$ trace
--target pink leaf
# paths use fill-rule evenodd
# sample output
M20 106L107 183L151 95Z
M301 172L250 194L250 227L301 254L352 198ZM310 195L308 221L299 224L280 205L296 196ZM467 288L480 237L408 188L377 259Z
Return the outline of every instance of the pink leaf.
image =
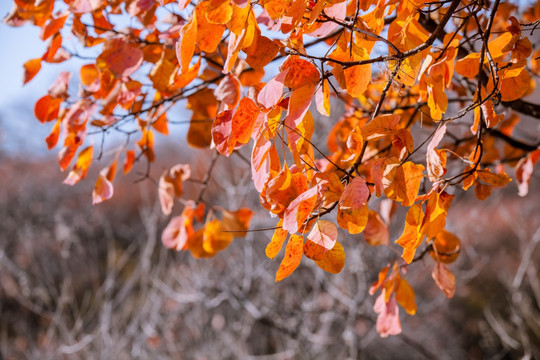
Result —
M268 109L276 105L281 98L283 93L284 81L289 70L288 68L287 68L269 81L266 85L262 88L257 97L257 101L263 106Z
M92 194L93 204L94 205L98 204L105 201L109 199L113 196L114 191L113 184L108 180L106 176L106 172L101 171L98 177L95 187Z
M296 233L302 224L309 216L313 210L317 199L317 195L320 189L316 186L310 189L309 189L301 194L291 202L285 211L283 221L283 229L288 231L290 233Z
M386 337L389 335L396 335L401 334L402 330L399 317L399 309L396 301L395 296L391 296L388 302L385 302L385 297L386 289L383 289L381 293L377 299L374 305L374 310L378 315L376 326L378 332L381 337Z
M214 94L217 100L222 102L227 105L229 109L233 108L239 103L241 93L240 92L241 85L240 82L236 76L228 74L220 83L216 89L215 88Z

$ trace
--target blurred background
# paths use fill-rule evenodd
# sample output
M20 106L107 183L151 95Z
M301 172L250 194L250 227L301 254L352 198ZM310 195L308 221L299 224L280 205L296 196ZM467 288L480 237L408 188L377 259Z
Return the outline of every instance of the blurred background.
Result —
M340 235L347 254L346 268L338 275L327 274L310 262L303 262L293 275L280 283L273 281L279 262L267 259L263 251L273 232L251 232L211 259L200 260L163 248L159 237L168 220L158 208L156 184L151 181L137 182L145 168L116 180L114 198L100 206L91 206L91 194L97 170L91 171L87 179L73 188L62 184L65 175L59 171L54 152L47 152L44 139L51 129L33 118L33 104L43 94L60 71L76 69L79 63L48 65L28 84L22 88L22 63L43 54L44 48L34 28L12 29L0 23L1 80L0 99L0 359L10 359L434 359L540 359L540 216L538 170L531 181L530 194L520 199L514 183L482 202L463 194L456 197L446 227L460 237L463 249L457 262L450 266L457 279L456 295L448 301L429 276L435 263L429 256L411 266L406 277L415 290L419 312L413 317L401 311L402 335L381 339L375 329L374 297L367 294L380 269L396 255L390 249L369 247L360 236ZM256 210L251 226L256 229L276 225L258 203L248 166L239 158L219 159L212 179L204 198L232 210L246 206ZM181 129L174 136L156 139L159 163L153 164L151 177L156 180L166 167L189 160L194 165L194 178L202 178L210 165L208 153L185 148ZM391 239L395 240L402 232L404 212L400 210L390 227ZM0 15L8 13L10 1L0 1ZM196 184L187 184L186 193L199 191Z

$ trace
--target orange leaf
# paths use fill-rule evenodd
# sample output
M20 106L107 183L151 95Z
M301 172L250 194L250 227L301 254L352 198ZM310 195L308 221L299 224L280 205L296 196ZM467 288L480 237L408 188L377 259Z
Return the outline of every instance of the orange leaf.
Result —
M24 75L23 83L25 84L31 80L39 71L41 68L41 58L40 58L29 60L23 64L25 70Z
M288 232L279 227L282 223L281 219L276 226L278 227L273 234L271 241L267 246L265 250L266 256L271 259L275 258L281 249L283 243L288 236Z
M59 120L57 121L56 121L50 134L47 136L46 141L49 150L53 148L57 143L59 138L61 121Z
M455 71L459 74L465 77L470 78L475 78L478 73L479 66L480 60L480 53L470 53L465 57L456 61L455 67Z
M236 237L245 237L249 228L250 221L253 215L253 211L247 208L242 208L238 210L233 212L232 211L222 210L223 214L223 219L222 223L224 228L228 231L235 232L232 234Z
M182 73L184 73L188 71L191 60L195 51L195 47L197 36L197 19L195 14L191 20L186 23L183 27L180 32L180 40L176 44L176 52L179 64L180 64Z
M289 100L289 104L288 111L287 115L284 121L286 126L290 130L295 129L303 119L307 112L312 101L316 88L316 86L312 84L309 84L305 86L297 89L293 91Z
M381 195L392 183L394 181L395 175L400 164L400 162L397 158L393 157L387 157L385 158L380 158L373 161L371 169L371 175L375 184L375 188L376 196L380 197Z
M299 265L301 261L303 253L303 239L301 235L293 234L289 239L285 250L285 254L283 259L277 271L275 281L278 282L291 275L294 271Z
M289 56L285 62L281 66L279 71L289 70L285 78L284 83L285 85L293 90L301 88L307 85L314 85L318 83L320 79L320 74L317 68L312 63L297 56Z
M207 2L208 4L207 8L205 12L205 17L208 22L212 24L225 24L229 22L231 18L233 13L233 9L229 1L230 0L211 0Z
M218 102L213 93L213 90L209 88L205 88L188 97L188 109L191 109L193 112L190 125L187 136L188 144L191 146L199 148L206 148L210 146L212 139L211 128L212 130L212 119L216 118L218 107Z
M408 282L404 278L400 277L399 280L396 291L396 301L405 309L408 314L412 315L416 314L417 308L415 301L415 295L414 291Z
M364 65L354 65L343 70L343 79L346 84L340 84L341 86L345 85L348 94L357 98L363 95L367 88L370 82L372 74L370 64ZM353 62L368 59L369 55L366 49L359 46L353 43L351 48L346 35L339 38L336 49L329 55L334 59L345 62Z
M341 244L336 241L332 249L326 252L321 260L315 260L316 265L325 271L331 273L336 274L340 272L343 268L345 264L346 255L344 250Z
M518 99L524 96L529 90L531 86L531 77L528 71L525 67L504 70L500 76L501 80L498 87L500 89L501 97L502 101L513 101ZM488 86L489 89L489 83Z
M167 119L166 112L163 112L158 118L151 123L153 128L157 131L165 135L169 135L168 125L168 121Z
M373 246L384 245L388 245L389 239L389 232L387 227L380 216L376 211L369 210L368 221L363 233L366 241L369 245Z
M114 191L113 184L110 182L102 171L98 176L92 195L93 203L95 205L100 203L109 199L113 196Z
M34 109L34 114L39 121L43 123L50 121L55 120L58 116L60 105L63 100L60 98L54 98L49 95L45 95L36 102Z
M261 69L273 60L276 55L280 49L281 45L278 41L272 40L264 36L257 34L255 37L253 42L250 47L244 50L247 55L246 61L249 65L255 69Z
M445 294L447 298L453 298L455 291L456 280L454 274L444 265L438 261L432 273L432 277L437 285Z
M216 149L218 151L223 155L228 156L231 154L235 146L231 138L232 128L232 119L234 111L232 110L226 110L219 113L216 117L212 125L211 132L213 142Z
M64 184L72 186L74 185L85 177L91 164L93 155L93 148L94 147L90 146L82 150L79 154L77 161L73 168L63 182Z
M192 219L186 211L187 206L182 215L171 218L168 224L164 230L161 237L161 241L166 248L170 248L178 251L183 250L187 247L188 243L188 239L192 236L194 232L192 224Z
M420 230L424 216L421 204L415 204L409 208L406 217L404 230L400 238L395 242L404 248L402 257L407 263L411 263L414 257L416 250L422 242L423 236Z
M338 233L336 225L329 221L324 220L320 220L315 223L313 228L307 237L306 243L304 245L304 253L309 258L317 261L322 260L326 252L332 249L336 243Z
M317 109L320 114L324 116L330 116L330 101L329 94L330 96L328 81L329 80L323 79L322 84L318 89L315 96L316 103Z
M430 252L431 257L437 261L448 264L454 262L458 258L460 250L460 241L458 237L451 233L443 229L433 240L433 248Z
M284 82L286 77L289 70L285 69L269 81L266 84L257 95L257 102L266 108L269 109L275 106L279 101L281 99L284 87Z
M233 240L234 236L231 232L226 232L222 222L218 220L214 220L205 224L203 235L203 249L208 253L212 255L226 248Z
M402 330L400 321L399 316L399 309L396 301L395 296L390 296L387 303L386 298L386 291L384 288L382 292L376 300L374 306L374 310L378 315L376 326L377 331L382 338L386 337L389 335L395 335L400 334Z
M444 191L439 194L437 191L433 191L430 196L426 208L426 213L423 222L421 231L429 238L433 238L443 230L446 224L446 218L448 210L455 195L449 195Z
M135 151L133 150L127 150L126 153L125 161L123 167L123 171L124 175L126 175L131 171L135 158Z
M57 156L58 161L61 169L63 172L68 167L71 161L75 155L77 150L78 145L67 145L69 146L64 146L59 152Z
M297 232L298 230L307 219L313 210L317 201L319 188L316 186L306 191L301 194L290 203L285 211L283 218L283 229L291 233Z
M41 30L40 37L42 40L46 40L51 36L56 33L57 33L63 28L65 21L67 18L69 13L67 12L63 12L60 16L51 18L50 19L45 26L43 26Z
M183 189L182 182L191 177L191 169L189 164L177 164L169 170L165 170L165 171L160 178L159 182L158 193L162 211L165 215L169 215L171 213L174 202L174 198L180 198L183 194Z
M396 126L400 119L399 115L388 114L386 115L380 115L372 120L361 129L361 134L364 140L369 141L378 139L387 135L391 134L396 131Z
M356 177L346 186L344 191L338 204L338 208L337 221L340 227L347 230L351 234L356 234L363 231L367 224L369 214L369 210L367 206L367 202L370 195L370 191L364 179L360 177Z
M490 169L484 169L482 170L477 170L476 174L480 180L490 185L500 187L498 186L503 186L507 184L511 181L510 177L505 173L495 174L491 173Z
M101 70L108 70L117 78L124 78L129 76L135 72L141 65L143 61L143 52L136 46L128 42L123 38L112 38L106 42L103 48L103 51L96 60L97 67Z
M420 184L423 178L422 171L424 170L424 166L420 164L415 164L409 161L398 167L397 168L394 178L390 186L385 189L385 193L390 199L401 202L402 206L410 206L414 203L420 187Z
M209 15L209 11L213 3L220 1L222 2L223 7L231 9L228 1L219 0L212 0L199 3L196 8L194 19L196 16L196 35L188 35L191 36L196 36L196 43L201 50L209 54L215 51L221 40L226 27L212 22L219 22L220 24L224 24L224 19L226 19L227 13L219 13L219 8L217 13L212 16Z
M247 144L251 137L255 123L260 111L258 107L251 99L245 97L241 99L238 107L232 118L231 131L232 139L234 139L234 143Z
M534 170L534 166L540 157L540 149L537 149L529 154L527 157L521 159L518 163L516 167L516 180L518 188L518 195L522 197L527 195L529 188L529 183L532 176Z

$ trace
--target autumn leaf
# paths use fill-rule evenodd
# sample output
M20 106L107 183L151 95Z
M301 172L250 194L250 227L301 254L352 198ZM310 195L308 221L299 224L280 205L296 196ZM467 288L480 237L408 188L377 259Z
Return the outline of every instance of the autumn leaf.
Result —
M300 263L302 257L303 251L303 239L301 235L293 234L289 239L285 250L285 254L283 259L277 271L275 281L278 282L291 275Z
M439 234L445 228L448 210L455 196L448 194L444 191L440 193L433 191L430 196L426 208L425 217L424 217L421 230L428 238L432 238Z
M324 254L321 260L315 260L316 265L325 271L333 274L337 274L341 272L345 265L345 261L346 255L344 250L341 244L336 241L332 249L331 249Z
M191 169L189 164L178 164L163 173L160 178L159 183L158 191L160 203L163 214L167 215L171 214L175 198L180 198L183 194L183 182L191 177Z
M288 231L281 228L282 224L282 220L280 220L276 226L277 227L272 237L271 242L267 246L265 250L266 256L271 259L275 258L281 249L284 241L285 241L288 235Z
M213 220L205 224L204 228L203 237L203 248L207 253L212 255L228 247L233 240L234 236L232 233L228 232L223 223L219 220Z
M113 197L114 190L112 182L106 177L106 173L102 171L98 176L92 195L92 201L94 206L109 199Z
M346 186L340 199L338 205L338 210L337 221L340 227L347 230L351 234L356 234L362 232L368 223L369 211L367 204L370 195L370 191L364 178L356 177Z
M385 291L384 289L376 300L374 306L374 310L378 315L376 323L376 327L377 331L382 338L386 337L390 335L399 335L402 331L401 325L399 317L399 309L395 297L391 296L388 302L385 301Z
M458 258L461 248L461 244L459 238L455 235L445 230L441 231L434 239L433 237L432 249L429 254L437 261L447 264L454 262Z
M369 210L369 213L367 223L363 233L364 234L364 238L369 245L373 246L384 245L388 245L389 239L389 233L388 229L386 225L380 216L377 212L373 210Z
M245 237L248 232L250 222L253 215L253 211L247 208L242 208L235 211L230 211L223 209L222 210L223 215L222 226L225 230L225 231L232 232L235 237Z
M414 202L418 193L423 176L424 165L416 164L410 161L406 161L403 165L397 167L392 183L384 190L386 195L391 199L396 201L401 202L402 206L411 206Z
M395 242L404 248L402 257L407 263L411 263L418 248L422 241L424 236L421 230L422 222L423 224L424 214L421 204L415 204L409 208L406 217L404 230L399 239Z
M332 249L336 243L338 234L337 231L337 227L332 222L324 220L317 220L315 223L310 233L308 234L307 239L304 245L304 254L309 258L316 261L322 260L327 252Z
M292 234L297 232L300 228L302 224L306 221L313 210L317 201L319 191L318 187L313 187L301 194L290 203L284 213L283 220L283 229Z
M23 83L25 84L34 78L35 75L40 71L41 67L41 60L42 59L38 58L36 59L28 60L28 61L24 63L24 71L25 69Z
M47 94L38 100L35 105L34 110L34 115L39 121L43 123L48 122L54 120L58 117L60 106L63 100L60 98L54 98Z
M136 71L141 65L143 61L143 53L140 49L123 38L119 37L117 38L113 38L106 42L104 46L103 51L96 60L96 66L101 70L110 71L115 77L122 78L128 77Z
M456 280L454 275L445 265L438 261L432 273L432 277L439 288L443 291L447 298L452 298L455 292Z
M396 130L396 126L400 119L399 115L380 115L372 120L361 129L361 134L363 138L368 141L375 140L385 136L391 134Z
M72 186L81 180L86 177L87 173L92 161L93 153L93 147L89 146L81 151L78 156L77 162L66 178L63 182L64 184Z

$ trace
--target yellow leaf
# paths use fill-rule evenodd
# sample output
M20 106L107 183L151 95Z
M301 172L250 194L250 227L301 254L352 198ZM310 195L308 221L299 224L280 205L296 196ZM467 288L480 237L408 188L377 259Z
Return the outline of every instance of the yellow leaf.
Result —
M406 216L404 232L396 242L398 244L404 248L402 257L407 263L411 263L414 257L416 250L422 242L423 236L420 230L424 217L424 215L421 204L415 204L409 208Z
M202 246L205 251L210 254L214 254L221 250L225 249L232 242L234 237L233 233L227 232L223 225L221 221L217 220L213 220L205 224L203 235L203 242Z
M288 236L288 232L278 227L282 225L282 220L280 220L277 225L278 228L275 231L272 237L271 241L267 246L265 250L266 256L271 259L275 258L281 249L283 243Z
M321 260L315 261L316 264L322 269L327 272L335 274L339 273L343 268L345 264L346 255L344 250L341 244L336 241L335 245L331 250L326 252Z
M404 278L400 277L400 280L396 290L396 301L405 309L408 314L413 315L417 312L417 306L415 302L415 295L414 291L408 282Z
M278 282L291 275L294 271L299 265L301 261L303 253L303 237L294 233L289 239L285 250L285 254L283 259L277 271L275 281Z
M411 206L414 202L418 193L421 181L422 182L424 166L420 164L415 164L409 161L398 167L397 168L394 178L390 186L385 189L385 194L391 199L400 202L402 206Z

